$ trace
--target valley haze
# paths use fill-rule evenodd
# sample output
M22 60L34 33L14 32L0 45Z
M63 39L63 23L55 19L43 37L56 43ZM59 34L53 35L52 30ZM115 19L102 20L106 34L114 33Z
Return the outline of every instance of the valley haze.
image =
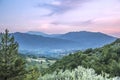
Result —
M48 34L40 32L32 31L28 31L30 32L22 33L18 32L14 33L12 33L14 36L17 42L19 43L20 51L21 52L25 54L27 53L34 54L39 54L43 56L53 56L51 57L65 55L73 52L79 50L84 50L90 48L97 48L110 43L116 40L118 38L109 35L103 34L105 33L97 32L82 31L76 32L70 32L63 34Z

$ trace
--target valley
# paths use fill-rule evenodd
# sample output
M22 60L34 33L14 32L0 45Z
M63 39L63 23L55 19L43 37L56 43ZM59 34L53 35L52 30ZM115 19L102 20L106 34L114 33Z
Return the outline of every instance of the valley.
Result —
M57 35L53 37L52 33L51 35L47 34L43 33L41 35L41 32L35 32L38 34L32 33L13 33L13 36L14 34L16 40L19 44L19 52L24 54L28 53L26 54L33 54L41 56L57 58L61 57L60 58L66 55L68 55L68 53L72 53L77 51L80 50L84 50L90 48L95 48L105 46L103 45L108 44L116 40L116 38L99 32L93 32L82 31L78 32L71 32L64 34L55 34L53 35ZM31 32L33 32L32 30ZM47 35L47 37L45 36Z

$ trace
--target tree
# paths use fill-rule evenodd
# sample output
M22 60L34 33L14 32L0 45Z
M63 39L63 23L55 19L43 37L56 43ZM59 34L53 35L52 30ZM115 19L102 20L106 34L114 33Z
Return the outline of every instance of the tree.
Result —
M13 36L8 33L9 31L6 29L4 34L3 32L0 38L0 80L20 80L18 79L22 80L23 76L24 78L25 70L25 61L19 56L18 51L18 43L16 42L15 41Z

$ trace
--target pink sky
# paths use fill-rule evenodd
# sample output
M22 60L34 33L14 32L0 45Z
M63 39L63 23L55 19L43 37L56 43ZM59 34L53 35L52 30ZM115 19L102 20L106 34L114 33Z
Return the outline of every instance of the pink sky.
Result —
M120 37L120 1L118 0L18 0L10 0L12 1L5 0L1 0L0 3L0 31L2 31L7 28L8 29L12 32L21 32L34 31L38 31L47 33L51 34L60 33L66 33L72 31L84 31L101 32L118 37Z

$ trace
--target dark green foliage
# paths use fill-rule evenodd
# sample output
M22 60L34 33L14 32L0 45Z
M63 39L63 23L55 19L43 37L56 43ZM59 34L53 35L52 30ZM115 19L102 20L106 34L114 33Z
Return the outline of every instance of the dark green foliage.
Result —
M2 34L0 40L0 80L22 80L24 76L25 72L25 62L18 54L18 46L17 42L14 41L14 37L10 35L9 36L8 30L5 30L5 33Z
M56 70L57 71L59 71L61 69L70 69L70 70L75 68L80 65L87 68L92 68L99 74L103 73L102 72L102 71L107 73L110 74L111 77L116 76L120 76L120 39L119 39L114 42L108 45L105 45L104 47L93 49L87 49L87 50L82 52L82 51L77 52L73 54L71 54L62 58L62 59L57 61L51 66L50 67L50 68L46 70L46 73L51 73Z

